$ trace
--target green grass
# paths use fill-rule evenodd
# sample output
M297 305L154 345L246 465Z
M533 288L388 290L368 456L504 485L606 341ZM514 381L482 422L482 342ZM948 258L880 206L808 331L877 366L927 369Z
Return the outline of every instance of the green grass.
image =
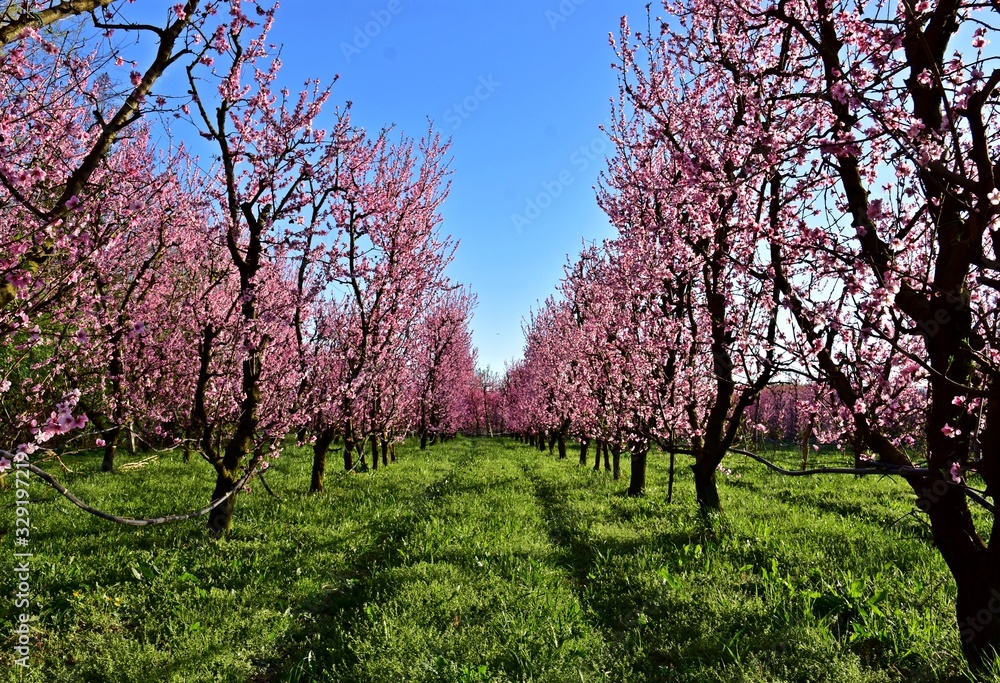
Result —
M726 463L742 477L720 477L725 517L708 527L696 512L688 461L679 457L673 504L666 504L666 456L651 455L646 497L624 497L626 483L575 465L575 450L563 462L509 440L460 439L424 451L402 447L399 462L384 471L328 476L327 493L308 496L309 452L289 448L266 477L282 500L267 495L258 483L238 500L234 531L224 542L211 539L201 520L151 528L125 528L83 514L41 483L32 483L32 657L27 674L12 667L13 600L0 609L0 680L77 682L330 681L740 681L863 682L964 680L953 613L954 587L902 482L886 478L783 478L736 458ZM170 455L137 471L103 476L97 457L71 459L59 479L90 503L118 514L141 515L183 511L205 505L213 483L209 466ZM14 577L5 570L0 581L5 597L14 593ZM10 478L1 504L14 507ZM12 515L3 516L0 531L11 531ZM3 537L8 558L13 551L12 533Z

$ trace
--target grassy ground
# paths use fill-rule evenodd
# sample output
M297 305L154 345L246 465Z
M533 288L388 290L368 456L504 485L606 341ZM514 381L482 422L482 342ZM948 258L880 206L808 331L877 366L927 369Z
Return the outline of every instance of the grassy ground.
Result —
M308 453L289 449L267 476L280 501L266 494L258 483L239 499L234 532L225 542L212 541L199 521L142 529L120 527L83 514L38 482L31 485L33 532L31 538L32 656L27 674L11 667L15 611L9 598L0 609L0 680L79 682L448 681L799 681L804 682L963 681L953 611L954 588L902 483L887 478L780 478L741 460L726 464L737 472L719 483L727 516L708 529L695 512L693 482L681 458L673 505L666 504L666 456L651 456L648 495L637 500L623 496L626 483L575 465L576 451L564 462L510 441L461 439L421 452L411 447L400 450L400 463L374 473L330 476L325 494L308 496ZM75 459L60 479L87 501L119 514L159 514L199 507L207 501L213 481L207 465L170 456L137 471L107 476L98 472L99 458ZM15 577L3 571L0 591L12 596ZM14 502L9 480L0 502L9 511ZM2 537L8 558L14 553L11 533ZM11 515L2 516L0 533L13 527Z

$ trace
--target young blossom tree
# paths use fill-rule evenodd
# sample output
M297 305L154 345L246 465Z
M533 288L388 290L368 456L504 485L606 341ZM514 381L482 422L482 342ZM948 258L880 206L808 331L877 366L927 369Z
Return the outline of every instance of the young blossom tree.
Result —
M747 42L727 30L728 17L718 9L696 6L682 14L685 28L635 35L623 20L619 55L620 91L612 135L618 153L610 163L600 201L621 233L621 250L628 265L650 271L649 279L660 296L659 314L673 318L682 327L662 365L676 374L677 354L683 354L682 364L692 368L685 408L698 500L703 512L721 511L714 473L739 433L745 413L781 367L779 321L782 292L766 275L771 265L775 226L763 208L770 204L769 188L780 173L770 148L775 121L782 113L772 81L746 79L730 65L748 61L779 69L788 59L787 50L776 37ZM786 201L780 194L773 201Z
M221 449L203 439L202 452L217 472L213 501L231 492L249 459L252 465L264 457L274 442L291 428L291 417L298 385L294 380L292 394L268 402L269 394L284 386L264 380L284 360L297 358L295 351L284 353L272 348L290 333L296 308L294 284L282 280L290 275L285 266L289 254L283 245L301 238L300 215L315 205L314 198L336 182L326 175L341 147L340 140L326 140L326 131L316 127L316 120L330 93L312 82L296 97L275 85L281 62L270 54L267 39L274 17L274 9L260 9L261 23L245 14L239 1L232 0L229 21L218 25L211 36L203 36L199 62L188 66L188 79L193 99L194 122L201 134L217 147L218 176L208 188L218 208L220 230L239 284L235 308L239 350L235 358L241 369L235 425ZM232 498L212 511L209 526L219 534L230 528L233 509ZM273 295L287 289L288 308L276 308ZM202 339L202 354L215 343L214 331L208 329ZM293 376L298 367L294 363L282 377ZM213 67L215 58L222 60L221 66ZM271 409L261 410L266 401Z
M343 190L338 193L332 219L337 237L338 256L329 260L327 278L341 295L332 345L340 353L337 366L343 374L327 396L335 392L342 398L338 412L324 411L315 429L317 435L312 490L320 490L325 466L325 448L339 431L344 439L344 470L353 470L355 454L362 454L369 438L387 441L393 420L406 412L400 409L404 388L400 382L405 347L412 342L420 315L446 283L443 272L454 251L449 239L439 236L440 206L448 192L448 146L432 131L418 143L405 137L394 143L385 130L377 138L360 138L352 154L342 161Z
M469 391L475 384L475 355L468 326L475 303L474 295L464 289L447 289L417 324L414 359L415 363L413 381L416 397L416 421L421 450L426 448L429 441L467 426L475 398Z

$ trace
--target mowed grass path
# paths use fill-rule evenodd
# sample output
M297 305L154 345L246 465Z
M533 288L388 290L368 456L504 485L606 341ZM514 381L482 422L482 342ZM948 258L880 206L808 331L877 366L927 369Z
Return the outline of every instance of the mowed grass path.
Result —
M282 500L267 495L259 484L239 499L234 533L222 543L209 538L200 521L143 529L118 527L81 513L38 482L32 485L32 667L25 673L12 668L13 600L0 609L3 644L0 680L88 682L441 681L963 681L952 609L954 588L903 483L886 478L786 479L737 460L728 464L741 475L720 482L727 517L708 528L696 512L691 476L680 458L673 504L666 504L666 456L651 456L648 495L634 500L623 495L626 483L575 465L576 452L563 461L508 440L460 439L426 450L401 448L399 462L382 471L329 476L324 494L306 495L310 461L306 450L289 449L266 476ZM158 514L202 506L213 484L208 465L171 455L138 471L102 476L98 458L76 458L59 478L88 501L119 514ZM13 576L4 571L0 583L5 596L13 595ZM2 492L4 507L12 509L11 487ZM3 537L8 558L13 554L12 533ZM0 532L14 525L5 515Z

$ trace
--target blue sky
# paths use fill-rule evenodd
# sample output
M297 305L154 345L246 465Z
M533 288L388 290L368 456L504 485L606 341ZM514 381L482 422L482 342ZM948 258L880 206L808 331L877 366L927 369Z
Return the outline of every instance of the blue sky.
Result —
M353 101L352 122L372 130L391 123L413 137L425 131L429 117L443 135L453 137L453 187L444 209L444 230L462 242L450 271L452 278L471 285L479 300L473 327L481 365L498 370L522 352L521 321L535 304L553 291L568 253L576 254L585 239L601 239L612 234L606 218L596 205L593 188L610 146L597 126L607 121L616 86L607 34L617 32L621 15L644 16L644 2L591 0L511 0L501 3L459 0L285 1L278 13L272 39L284 44L282 81L291 88L312 76L328 82L339 73L331 103Z

